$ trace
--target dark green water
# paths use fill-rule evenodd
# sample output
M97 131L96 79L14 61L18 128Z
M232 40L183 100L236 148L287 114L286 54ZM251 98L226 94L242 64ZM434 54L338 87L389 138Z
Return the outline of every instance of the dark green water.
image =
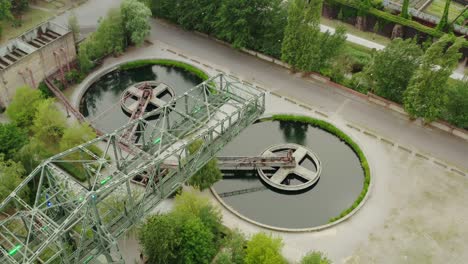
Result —
M245 216L261 223L273 226L287 228L307 228L327 224L329 219L338 215L353 204L363 188L364 174L358 158L348 145L342 142L332 134L305 124L290 122L269 121L254 124L245 130L224 148L220 156L246 155L247 156L258 155L269 146L287 142L304 145L316 153L322 164L322 171L319 182L312 188L300 194L286 194L271 190L267 188L262 190L223 198L226 203ZM224 179L215 184L214 188L218 194L245 189L264 186L258 177L256 172L237 172L235 176L226 174Z
M167 84L175 91L176 97L182 95L184 92L202 82L202 80L194 74L179 68L154 65L156 66L147 66L129 70L118 70L108 73L92 84L84 95L80 106L80 110L83 115L92 121L93 125L103 131L108 132L112 131L122 126L128 122L129 118L122 110L119 102L121 94L126 88L135 83L144 81L153 80Z

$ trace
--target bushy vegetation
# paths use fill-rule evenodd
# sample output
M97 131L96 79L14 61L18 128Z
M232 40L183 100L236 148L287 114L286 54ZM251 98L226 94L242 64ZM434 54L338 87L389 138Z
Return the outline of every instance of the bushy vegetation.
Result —
M231 42L235 48L251 48L272 56L279 58L281 50L281 45L284 33L284 26L286 23L286 13L285 2L280 0L253 0L249 1L227 0L216 1L204 0L189 1L171 0L151 0L150 5L154 16L166 19L179 24L186 29L191 30L196 30L210 34L220 39Z
M239 230L229 230L221 224L221 212L211 204L208 198L202 197L195 191L185 191L176 196L174 209L169 213L150 216L139 230L139 240L143 247L143 252L149 263L187 263L206 264L210 263L219 264L280 264L287 263L285 259L281 254L282 242L280 238L276 238L264 233L255 234L249 241Z
M414 73L418 69L420 62L420 58L423 52L420 46L412 39L403 40L398 38L392 41L383 51L376 53L372 61L368 66L366 70L367 77L369 78L372 91L378 95L401 104L403 101L403 94L407 87Z
M222 179L222 174L218 166L217 159L213 158L204 166L193 175L188 181L189 185L199 189L199 190L203 190L211 187L215 183L221 179ZM203 140L198 140L194 142L189 146L189 153L193 155L199 151L203 144Z
M90 36L80 45L78 53L78 59L81 71L85 73L89 72L95 65L98 61L104 57L112 54L117 55L121 54L130 44L141 45L150 32L149 19L151 15L151 11L142 3L137 0L126 0L122 2L120 9L111 9L105 18L101 20L96 31Z
M185 192L175 197L175 208L171 213L149 217L139 232L139 238L145 254L148 258L149 263L210 263L218 250L222 239L220 235L222 227L221 222L221 216L219 210L213 207L207 198L203 198L197 195L193 192Z
M323 253L318 251L313 251L315 252L311 252L304 256L300 263L301 264L330 264L332 263L331 260L326 257Z
M346 33L344 27L338 27L333 35L329 32L324 33L320 32L320 19L323 1L321 0L315 0L307 2L302 0L294 0L290 2L288 12L288 22L285 29L285 35L282 47L282 60L288 63L294 68L302 71L309 72L313 71L318 72L330 69L332 60L340 54L345 43Z
M456 66L461 55L459 52L463 42L465 41L463 37L457 38L451 35L445 35L429 47L421 58L421 64L415 72L411 79L407 88L404 94L404 106L406 111L413 117L422 117L425 122L431 122L440 118L446 107L448 102L446 84Z
M273 115L271 120L284 121L291 121L296 122L307 123L315 127L320 128L333 134L339 138L349 146L356 154L361 162L361 166L364 172L364 181L363 188L359 196L351 206L343 211L340 215L336 217L329 220L329 222L333 222L338 220L342 218L348 214L356 208L361 202L365 197L367 193L371 178L370 173L370 169L366 158L360 147L346 134L342 131L326 121L320 120L305 116L293 115L282 114L278 115Z
M245 5L242 1L235 3L227 0L214 2L203 0L189 2L185 1L151 0L150 4L154 15L181 24L184 28L201 31L230 42L236 47L250 48L284 60L298 70L305 72L314 71L328 77L333 81L365 94L370 90L378 95L401 104L406 97L405 109L414 117L423 117L427 122L439 118L443 118L455 125L464 124L462 112L456 109L462 109L466 101L451 96L462 93L462 89L444 89L448 85L444 78L432 83L430 71L421 69L422 53L434 44L430 41L419 44L412 40L402 40L397 38L382 51L376 51L351 43L345 42L345 30L338 28L335 34L321 33L318 28L323 0L304 1L294 0L282 5L273 0L269 5L270 16L275 19L267 19L263 9L253 8L261 5L259 0L250 5ZM327 2L340 7L339 17L344 20L353 17L371 15L377 17L379 22L376 31L388 21L414 28L435 37L439 37L443 34L435 29L429 28L409 19L382 11L381 1L327 0ZM411 92L406 92L416 72L428 83L427 87L439 87L442 91L434 96L425 97L426 92L421 93L421 96L410 96ZM284 36L276 41L281 45L271 44L272 39L265 38L260 34L266 34L263 25L277 25L275 36ZM413 111L418 103L422 106L432 104L435 111ZM257 31L248 30L243 25L249 23L262 25ZM444 68L444 61L432 61L433 64ZM459 38L456 47L467 44ZM235 14L228 14L225 9L237 10ZM256 18L250 21L252 14L256 14ZM456 39L450 36L452 43ZM253 43L262 43L259 47ZM266 52L265 46L271 47ZM418 79L419 84L423 79ZM239 23L233 23L237 19ZM425 76L420 74L426 72Z
M198 68L189 64L183 62L166 59L145 59L143 60L138 60L130 62L120 65L119 69L124 70L128 70L143 67L149 65L160 65L172 67L175 67L183 69L194 74L198 77L203 80L207 80L209 77L207 74Z
M0 139L2 139L4 148L0 148L0 153L6 157L19 163L24 167L24 171L27 175L43 160L52 156L56 153L86 142L96 137L96 134L90 126L86 124L75 124L70 127L67 126L65 116L58 108L53 98L45 98L40 90L35 90L28 87L23 87L18 89L6 113L12 122L12 123L0 126ZM83 168L74 163L59 162L55 164L80 181L86 181L86 174ZM104 154L97 146L90 146L89 150L100 157Z

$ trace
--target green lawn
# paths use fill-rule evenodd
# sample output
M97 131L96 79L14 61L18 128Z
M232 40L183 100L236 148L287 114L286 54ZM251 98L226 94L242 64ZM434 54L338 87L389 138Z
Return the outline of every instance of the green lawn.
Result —
M333 20L326 18L322 17L321 20L321 24L331 27L335 28L340 25L344 26L349 34L350 34L369 40L378 43L382 45L386 45L390 43L391 41L390 39L384 36L379 35L372 32L366 32L359 30L352 25L342 22L338 20Z
M426 13L439 17L441 17L443 13L445 5L445 0L433 0L433 2L423 11ZM463 9L464 7L462 4L452 1L449 11L449 22L450 22L458 16Z
M8 21L4 21L0 22L0 26L2 27L2 34L0 39L0 43L5 42L12 38L14 38L26 31L47 20L53 16L53 13L35 9L29 9L22 17L22 25L19 27L13 27L12 22Z

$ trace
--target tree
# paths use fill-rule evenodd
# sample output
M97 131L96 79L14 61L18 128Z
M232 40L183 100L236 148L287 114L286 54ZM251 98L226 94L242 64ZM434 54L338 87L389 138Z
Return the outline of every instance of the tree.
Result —
M449 30L448 29L449 24L448 22L448 18L450 6L452 0L446 0L442 17L441 18L438 25L437 25L436 29L443 31Z
M274 238L264 233L256 233L252 238L247 244L246 254L245 259L245 264L282 264L287 262L281 254L282 240L279 238Z
M282 47L282 59L290 64L295 68L304 71L321 71L330 68L332 60L340 54L345 42L346 34L344 27L337 27L335 34L320 32L320 17L323 1L319 0L312 0L307 3L303 0L294 0L289 4L288 15L288 22L285 31L284 39Z
M462 128L468 129L468 79L463 81L458 81L454 84L449 86L448 93L448 101L444 116L445 119L455 125Z
M176 197L174 210L169 214L150 217L140 230L139 235L140 242L142 243L145 255L149 258L149 263L211 263L218 247L217 240L219 231L221 227L220 213L210 203L208 199L199 197L192 192L185 192Z
M188 184L197 188L203 190L210 187L215 183L221 179L222 179L222 174L219 168L217 162L215 158L211 160L191 177L188 182ZM194 154L199 151L203 144L203 140L200 140L195 142L189 146L189 150L190 154Z
M461 55L459 51L465 41L462 37L458 38L452 35L445 35L429 47L421 59L421 64L414 74L404 95L404 104L405 110L409 113L411 117L422 117L425 122L430 122L440 117L442 112L446 106L447 100L445 87L448 79L455 68Z
M330 68L332 61L340 55L344 46L346 39L346 31L344 27L338 26L336 29L334 35L329 32L321 33L319 32L317 36L314 31L308 36L312 37L308 39L311 41L307 43L304 51L304 55L300 61L302 62L300 68L305 71L314 71L319 72ZM318 36L318 39L314 39L314 38Z
M195 217L200 219L204 225L208 227L214 235L214 239L217 240L220 235L222 226L221 223L221 214L219 210L213 206L207 198L202 197L198 195L192 191L186 191L176 196L173 210L174 214L180 218Z
M6 159L12 159L17 151L23 147L28 141L28 135L25 129L22 129L12 123L6 124L0 124L0 153L4 154Z
M296 67L298 61L301 55L302 55L300 51L303 47L303 44L301 40L303 32L303 28L302 24L309 23L304 21L304 16L305 2L301 0L292 0L289 5L288 12L288 18L283 42L282 47L282 60L289 63L294 67ZM310 26L316 26L315 24Z
M144 4L136 0L124 0L121 5L121 13L123 21L125 35L126 39L137 45L143 44L144 40L149 34L151 28L149 24L149 20L151 16L151 10Z
M18 15L23 12L27 10L29 6L29 1L27 0L12 0L11 3L11 12L15 14L16 15Z
M63 151L67 150L96 138L96 134L94 130L90 126L90 125L85 123L81 124L75 123L72 127L68 127L64 130L63 135L60 142L60 150Z
M285 19L284 8L281 0L224 0L216 15L215 30L216 34L219 38L224 39L232 43L234 47L239 48L249 47L272 54L276 54L279 56L280 45L283 38L283 30Z
M191 1L181 1L177 4L172 4L176 9L175 11L179 14L176 18L177 22L184 28L190 30L197 30L203 32L213 32L213 29L216 18L216 15L223 1L201 0L193 0Z
M125 31L123 27L123 17L121 13L118 9L112 9L108 11L108 12L106 17L100 22L97 30L93 35L91 47L95 49L93 50L95 51L87 49L89 56L92 60L99 59L109 54L118 54L122 53L125 49Z
M66 126L66 121L64 116L57 107L53 99L47 99L40 102L37 107L37 111L34 118L33 129L35 137L43 142L50 147L55 145L55 144L59 143L61 137Z
M68 19L68 28L72 31L75 41L78 41L80 34L80 28L76 14L72 11Z
M403 94L407 87L415 71L419 66L421 56L423 52L419 45L412 39L403 40L398 38L395 39L381 51L376 54L370 64L365 71L366 74L373 85L373 91L380 96L384 97L395 102L402 103L403 99Z
M11 19L12 18L11 9L11 0L0 0L0 21L3 20L7 19Z
M225 239L223 246L223 250L219 256L218 254L217 264L243 264L244 262L246 252L244 248L246 244L246 239L244 235L238 230L233 230Z
M208 227L203 224L199 218L190 217L183 223L180 234L181 239L182 243L181 243L179 252L180 256L180 263L189 264L206 264L211 263L213 258L216 253L217 249L214 243L213 244L214 237L213 233L211 233Z
M7 116L19 127L24 128L28 128L32 125L34 117L36 113L38 103L42 100L40 91L32 89L28 87L22 87L17 89L12 101L6 111Z
M47 148L45 144L36 138L32 137L29 141L29 143L23 146L16 154L14 160L22 163L27 174L31 173L43 160L53 155Z
M403 0L402 7L401 16L404 18L409 19L409 7L410 1L408 0Z
M24 169L20 163L17 163L11 160L5 160L3 155L0 155L0 201L4 201L16 188L22 182L22 178L25 172ZM27 196L29 192L27 188L23 188L19 194L22 198L23 197Z
M332 263L323 253L318 251L308 253L306 256L304 256L300 263L303 264L330 264Z
M157 264L176 263L177 256L179 255L178 249L182 240L179 231L179 219L172 214L167 214L165 215L157 215L149 217L139 231L139 238L140 242L143 247L144 254L148 257L148 262Z

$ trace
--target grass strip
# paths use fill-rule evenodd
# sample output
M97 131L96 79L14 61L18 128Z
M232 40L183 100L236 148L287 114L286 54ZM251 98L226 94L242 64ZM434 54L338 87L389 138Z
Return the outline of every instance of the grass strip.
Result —
M194 74L204 81L210 78L209 77L205 72L204 72L198 68L189 64L182 62L173 60L163 59L144 59L142 60L138 60L130 62L120 65L119 69L123 70L127 70L134 69L150 65L160 65L180 68L185 70Z

